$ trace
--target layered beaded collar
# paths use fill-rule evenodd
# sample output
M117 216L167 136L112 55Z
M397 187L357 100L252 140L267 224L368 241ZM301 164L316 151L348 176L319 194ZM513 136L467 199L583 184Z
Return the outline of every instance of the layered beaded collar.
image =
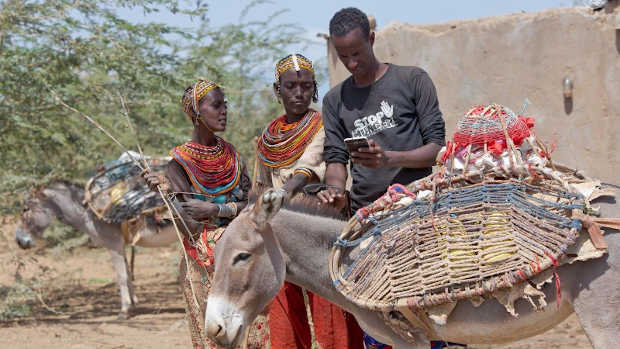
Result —
M194 142L188 142L171 150L170 154L185 170L195 189L206 196L213 197L226 193L235 188L239 182L241 175L241 162L240 157L236 150L233 146L222 139L216 136L216 145L212 146L207 146Z
M282 115L274 120L266 127L258 144L258 156L261 162L267 166L277 168L288 166L294 162L302 155L306 148L311 142L315 134L320 130L323 125L320 113L310 108L302 119L294 123L286 123L286 115Z

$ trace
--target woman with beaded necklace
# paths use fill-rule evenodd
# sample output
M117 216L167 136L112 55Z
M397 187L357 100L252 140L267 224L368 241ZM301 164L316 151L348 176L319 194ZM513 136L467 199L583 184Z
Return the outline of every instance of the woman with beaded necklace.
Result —
M197 349L210 348L219 348L211 340L203 337L201 332L204 327L206 301L210 287L210 280L214 271L214 246L221 236L226 225L246 206L251 183L244 165L239 154L234 147L214 134L225 131L227 120L227 103L221 89L213 82L206 80L199 80L194 85L187 88L182 98L184 110L194 125L192 140L172 149L170 153L173 159L169 163L164 178L147 172L143 176L153 191L159 186L165 194L174 197L173 201L183 219L178 225L181 229L186 225L189 231L184 231L184 254L189 257L181 259L180 270L189 321L189 326L193 347ZM264 316L259 316L250 330L247 342L247 348L263 348L267 346L268 334Z
M294 197L306 184L322 182L326 168L322 158L323 146L325 135L320 112L310 108L311 101L317 102L318 98L317 87L312 62L301 54L292 54L277 62L275 69L274 91L279 102L283 104L286 113L271 122L257 141L257 159L254 172L253 189L258 192L271 188L280 189L286 198ZM302 288L286 282L270 306L269 315L271 349L311 348L311 332L307 317ZM308 296L317 340L323 349L362 348L361 330L357 327L353 330L347 327L346 315L341 309L316 295L308 292Z

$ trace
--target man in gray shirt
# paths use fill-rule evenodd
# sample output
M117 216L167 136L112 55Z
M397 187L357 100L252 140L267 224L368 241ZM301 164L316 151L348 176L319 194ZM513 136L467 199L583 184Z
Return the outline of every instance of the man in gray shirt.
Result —
M345 8L335 14L330 23L330 38L342 62L352 75L340 84L331 89L323 99L323 119L326 136L323 155L327 166L325 181L331 188L318 194L324 203L334 203L341 207L344 197L338 188L344 189L347 177L346 165L350 158L352 179L351 196L351 207L353 211L371 203L383 194L392 183L407 184L429 174L438 152L445 143L445 125L439 107L435 88L428 74L418 67L410 67L378 62L373 51L375 35L371 32L366 14L355 8ZM370 147L349 154L343 140L349 137L368 137Z
M345 207L344 191L347 175L346 164L351 160L352 185L351 190L351 213L377 199L394 183L407 184L430 174L438 152L445 143L445 124L440 111L434 84L426 72L418 67L410 67L378 62L374 54L373 48L375 33L371 32L367 16L357 8L345 8L336 13L329 24L330 38L342 63L352 75L340 84L331 89L323 100L323 119L326 136L323 156L327 165L325 181L329 188L317 194L323 203ZM349 154L343 140L350 137L367 137L369 145ZM380 349L386 347L364 333L364 342L369 346ZM443 348L447 344L443 342L431 342L431 348Z

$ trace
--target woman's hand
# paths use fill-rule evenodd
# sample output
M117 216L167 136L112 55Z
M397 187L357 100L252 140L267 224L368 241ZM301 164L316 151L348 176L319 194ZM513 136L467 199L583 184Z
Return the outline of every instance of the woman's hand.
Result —
M152 173L150 169L146 169L140 174L146 182L149 188L153 191L158 191L158 186L164 193L168 192L170 187L168 181L165 176L156 173Z
M182 208L185 213L193 219L197 221L203 221L212 217L216 217L218 215L219 209L218 205L205 201L194 199L188 199L187 201L179 202L179 204Z

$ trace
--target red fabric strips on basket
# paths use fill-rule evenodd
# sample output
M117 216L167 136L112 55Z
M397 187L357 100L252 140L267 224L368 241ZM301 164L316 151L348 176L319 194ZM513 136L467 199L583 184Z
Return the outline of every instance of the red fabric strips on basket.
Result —
M388 210L397 202L405 197L409 197L412 199L416 199L416 195L409 190L403 185L398 184L392 184L388 189L386 193L371 204L367 206L361 208L357 211L355 215L360 222L366 223L369 216L374 213L381 211Z
M446 151L442 157L442 161L446 161L453 152L457 152L461 149L470 145L487 146L488 150L496 155L501 155L507 147L503 124L505 125L508 134L515 146L520 146L524 139L530 136L530 130L534 125L534 119L518 116L511 110L503 106L495 104L492 104L487 106L481 105L475 107L468 111L458 124L457 129L453 136L452 141L448 142Z

